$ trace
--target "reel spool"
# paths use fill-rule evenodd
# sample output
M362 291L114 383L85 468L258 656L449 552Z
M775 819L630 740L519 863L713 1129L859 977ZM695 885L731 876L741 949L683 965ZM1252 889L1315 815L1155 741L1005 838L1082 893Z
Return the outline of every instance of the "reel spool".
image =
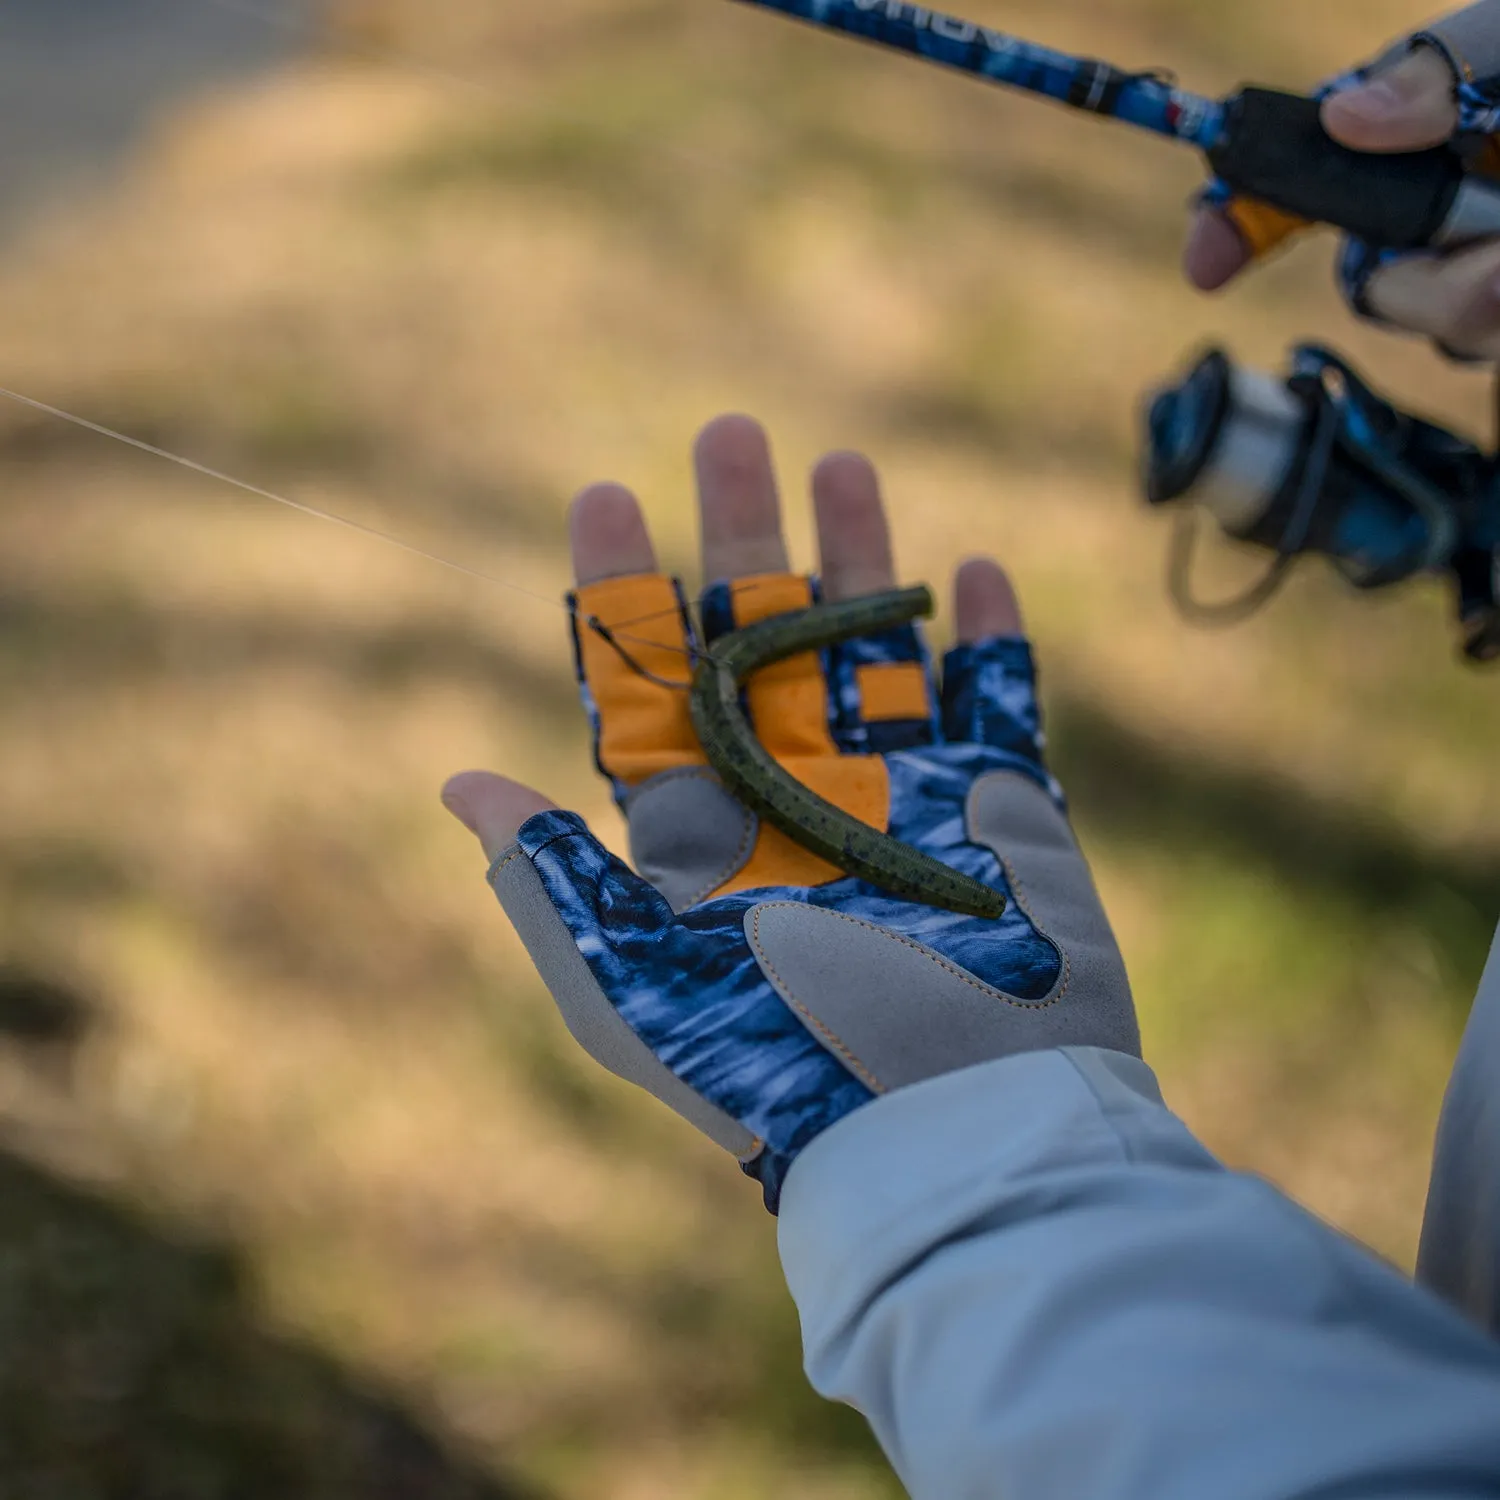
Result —
M1322 555L1357 589L1388 588L1422 574L1440 574L1454 580L1466 654L1473 661L1500 660L1500 461L1445 429L1401 411L1371 390L1344 360L1317 345L1295 349L1289 375L1279 378L1237 367L1221 349L1208 351L1177 383L1156 393L1147 410L1144 485L1151 505L1182 508L1183 519L1173 551L1171 593L1185 615L1199 624L1225 624L1242 620L1269 601L1300 556ZM1241 598L1214 605L1195 601L1191 587L1192 552L1198 512L1207 513L1228 536L1274 556L1262 581Z

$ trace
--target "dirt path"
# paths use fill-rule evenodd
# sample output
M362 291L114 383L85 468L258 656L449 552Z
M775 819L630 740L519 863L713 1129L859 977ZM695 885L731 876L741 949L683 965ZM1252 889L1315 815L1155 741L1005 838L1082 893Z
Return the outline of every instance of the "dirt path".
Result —
M117 167L156 118L185 98L224 79L266 68L297 50L305 35L298 28L310 11L310 0L23 0L0 1L0 233L13 229L27 213L90 184Z

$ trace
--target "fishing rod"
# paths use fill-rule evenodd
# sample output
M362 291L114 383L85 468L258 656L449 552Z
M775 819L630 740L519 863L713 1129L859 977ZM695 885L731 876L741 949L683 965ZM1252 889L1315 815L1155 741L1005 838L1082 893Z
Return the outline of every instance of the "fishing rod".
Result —
M1159 72L1128 72L1103 61L1062 53L973 22L899 0L736 0L1002 86L1037 96L1196 148L1222 184L1238 197L1256 200L1303 220L1332 226L1378 246L1398 251L1458 245L1500 234L1500 188L1468 173L1461 153L1450 146L1378 156L1355 152L1334 140L1323 127L1318 99L1248 85L1222 101L1182 90Z
M1330 351L1309 344L1294 351L1292 372L1284 381L1238 369L1218 350L1152 399L1146 419L1145 476L1149 501L1178 508L1181 520L1171 568L1171 593L1186 617L1200 623L1232 623L1266 603L1299 558L1320 553L1359 589L1383 588L1427 572L1454 583L1465 654L1473 662L1500 660L1500 458L1387 402ZM738 0L755 6L1192 147L1201 153L1238 210L1264 204L1294 218L1334 226L1381 249L1402 251L1463 244L1500 234L1500 184L1468 173L1463 145L1495 129L1495 110L1460 92L1460 128L1454 143L1415 153L1374 155L1346 149L1323 130L1319 99L1248 86L1221 101L1185 91L1159 72L1127 72L1107 62L1063 53L905 0ZM1239 599L1206 606L1192 598L1190 512L1209 514L1230 537L1275 556L1262 582ZM1240 231L1256 248L1256 214L1233 212Z

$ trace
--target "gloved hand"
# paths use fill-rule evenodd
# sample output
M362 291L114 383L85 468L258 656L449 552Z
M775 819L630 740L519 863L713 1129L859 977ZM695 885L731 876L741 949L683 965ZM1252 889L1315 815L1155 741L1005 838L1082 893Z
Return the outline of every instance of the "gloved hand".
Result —
M1472 169L1500 177L1496 106L1500 98L1500 0L1482 0L1397 43L1375 62L1329 84L1323 124L1334 137L1352 148L1373 153L1422 150L1458 138L1473 155ZM1339 271L1346 296L1359 315L1434 339L1441 351L1460 359L1500 360L1500 243L1491 241L1453 253L1396 254L1347 240ZM1261 206L1212 195L1194 224L1184 261L1189 279L1203 290L1217 290L1299 230L1300 222Z
M1016 1053L1073 1045L1139 1054L1139 1033L1123 964L1044 761L1033 665L1007 581L991 563L968 564L957 581L960 646L948 656L940 695L915 630L894 632L768 668L746 686L756 733L782 764L830 801L1007 893L1011 904L997 922L971 918L898 899L845 876L759 822L719 786L694 738L685 699L695 628L674 581L659 576L639 510L630 494L608 485L584 492L573 509L576 653L599 762L628 818L635 873L601 847L580 818L513 783L475 772L449 782L444 801L485 843L493 886L577 1039L606 1067L654 1093L741 1160L775 1210L785 1172L816 1136L884 1093ZM788 574L768 445L759 427L743 418L723 418L704 432L697 448L707 577L722 578L701 601L705 639L810 602L810 584ZM894 586L877 480L866 461L849 454L826 459L814 476L825 596L844 599Z

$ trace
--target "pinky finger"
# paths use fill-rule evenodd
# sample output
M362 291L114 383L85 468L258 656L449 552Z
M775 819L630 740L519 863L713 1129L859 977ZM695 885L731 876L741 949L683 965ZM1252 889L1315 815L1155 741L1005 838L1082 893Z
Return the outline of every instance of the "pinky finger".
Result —
M989 559L973 559L960 568L956 584L956 608L959 643L946 659L942 694L944 739L949 743L982 745L1009 752L1041 767L1043 740L1034 661L1012 585L1004 571Z
M955 595L957 634L961 644L969 645L996 637L1020 637L1024 635L1022 617L1014 589L1006 573L994 562L984 557L966 561L959 570L955 581Z

